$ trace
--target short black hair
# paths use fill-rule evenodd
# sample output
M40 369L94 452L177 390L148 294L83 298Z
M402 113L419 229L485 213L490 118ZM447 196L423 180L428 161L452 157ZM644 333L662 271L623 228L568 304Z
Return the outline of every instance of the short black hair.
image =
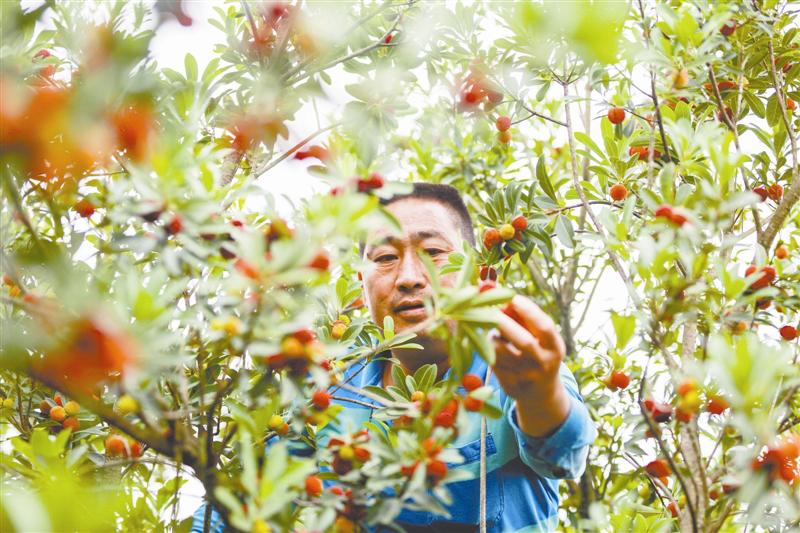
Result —
M415 199L433 201L442 205L453 213L456 228L460 229L462 238L466 240L473 248L476 244L473 221L468 209L465 204L458 189L448 184L423 182L414 182L412 193L395 195L388 198L381 198L380 203L384 206L407 199ZM363 256L366 244L362 241L359 245L361 255Z

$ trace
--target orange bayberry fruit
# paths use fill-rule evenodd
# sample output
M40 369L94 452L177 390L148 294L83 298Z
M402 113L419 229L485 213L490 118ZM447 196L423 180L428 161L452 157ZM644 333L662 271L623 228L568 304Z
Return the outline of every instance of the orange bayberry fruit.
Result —
M716 415L720 415L730 407L729 403L724 397L720 396L710 396L707 407L707 411L712 414Z
M511 119L507 116L500 116L496 122L496 126L497 130L501 132L505 132L509 130L511 126ZM506 140L502 142L507 142Z
M73 417L70 417L63 421L63 427L66 429L70 429L73 433L77 432L80 428L80 423L78 419Z
M511 224L514 229L521 231L527 230L527 220L524 216L520 215L513 219Z
M731 19L720 29L720 33L724 36L727 37L733 34L737 27L737 23L735 19Z
M621 389L625 389L629 385L631 380L629 376L624 372L620 370L615 370L611 373L610 382L614 387Z
M783 259L787 258L789 254L788 249L785 245L782 245L777 248L775 252L775 256L779 259Z
M658 478L668 477L671 471L667 462L663 460L657 459L645 465L645 470L650 477Z
M609 110L607 115L609 120L612 124L620 124L626 119L626 114L625 110L619 107L614 107Z
M448 411L443 410L437 414L434 420L434 425L447 428L452 427L455 421L455 415Z
M93 215L95 211L95 207L90 200L86 198L83 198L75 204L75 210L82 218L87 218Z
M358 447L353 447L354 454L356 459L362 462L366 462L371 457L371 453L366 448Z
M621 184L615 184L610 188L609 193L610 197L615 201L621 201L627 196L628 192L625 186Z
M122 456L128 454L128 447L126 441L122 436L118 435L112 435L106 440L105 447L106 453L111 456Z
M508 143L510 142L512 137L510 132L508 131L502 131L497 135L498 140L502 143Z
M468 391L472 391L482 386L483 382L479 376L472 374L466 374L462 380L462 386Z
M64 408L60 406L56 406L51 408L49 415L51 420L61 422L65 420L67 416L66 412Z
M786 108L792 111L794 111L796 107L796 103L792 99L787 97L786 100Z
M425 393L422 391L415 391L411 396L411 401L423 401L425 397Z
M665 218L672 221L673 210L671 206L667 204L663 204L656 208L654 212L655 217L660 218Z
M505 224L500 227L499 232L500 237L504 240L509 240L513 238L516 232L515 228L510 224Z
M680 512L680 508L673 502L668 503L668 510L670 511L671 515L674 519L678 517Z
M495 281L491 280L484 280L486 281L481 281L479 285L479 293L482 293L489 290L493 289L497 287L497 283Z
M499 243L501 240L500 234L496 228L490 228L485 231L484 235L484 239L492 245Z
M347 329L347 325L342 321L335 321L332 325L331 330L331 334L332 338L337 340L343 337Z
M775 201L780 201L783 195L783 187L776 183L771 185L767 189L767 194L769 198Z
M331 394L326 390L318 390L313 394L312 401L315 409L319 410L323 410L327 409L330 404Z
M694 380L688 379L679 384L677 391L680 396L684 396L696 390L697 386Z
M323 483L317 476L313 475L307 477L305 481L305 489L307 494L311 497L318 497L323 491Z
M762 186L758 186L758 187L753 188L753 192L759 195L760 199L759 201L762 202L766 201L768 197L768 192L766 188Z
M327 271L330 264L330 260L328 252L324 249L320 249L319 251L309 264L308 267L316 269L322 271Z
M472 397L467 397L464 401L464 406L467 411L475 412L479 411L483 407L484 403L483 401Z
M798 333L796 328L790 325L786 325L780 328L780 334L783 339L787 341L791 341L796 339L798 337Z
M427 477L432 484L437 484L447 473L447 467L445 463L436 459L433 459L427 463L426 468Z

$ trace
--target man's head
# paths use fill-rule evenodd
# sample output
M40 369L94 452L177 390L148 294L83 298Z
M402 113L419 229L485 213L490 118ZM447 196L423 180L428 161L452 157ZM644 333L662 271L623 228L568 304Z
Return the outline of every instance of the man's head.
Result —
M395 324L395 331L399 332L412 327L426 318L423 299L432 295L432 291L425 266L417 254L417 249L429 255L436 266L440 268L447 263L448 254L462 250L459 234L474 246L475 240L471 217L458 192L454 187L442 184L416 183L412 194L392 197L381 201L402 225L403 234L397 237L387 228L378 229L362 250L365 258L373 264L363 272L365 302L375 323L382 326L385 316L391 316ZM441 284L448 287L454 283L457 273L441 276Z

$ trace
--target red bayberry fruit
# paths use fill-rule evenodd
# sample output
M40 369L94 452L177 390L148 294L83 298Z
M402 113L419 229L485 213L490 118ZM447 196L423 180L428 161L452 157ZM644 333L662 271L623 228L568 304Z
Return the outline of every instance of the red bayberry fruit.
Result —
M254 264L242 258L238 258L234 263L234 268L241 274L249 278L254 280L259 279L260 273L258 267Z
M510 131L503 131L497 134L498 141L505 144L510 142L512 138Z
M720 33L724 36L727 37L733 34L737 27L737 23L735 19L731 19L720 29Z
M420 463L421 462L417 461L412 465L401 466L401 474L409 478L413 476L413 475Z
M126 441L122 436L118 435L111 435L106 441L105 446L105 450L107 455L114 456L127 456L128 452L128 447Z
M486 281L481 281L479 285L479 293L482 293L489 290L493 289L497 287L497 283L495 281L491 280L484 280Z
M83 198L75 204L75 210L82 218L87 218L93 215L95 211L95 207L90 200L86 198Z
M362 462L367 462L372 454L367 449L360 447L353 447L354 453L356 459Z
M326 390L318 390L313 394L312 401L313 405L315 409L319 410L323 410L327 409L330 404L331 397L330 393Z
M665 204L661 204L654 212L655 217L660 218L665 218L671 221L673 216L673 210L671 205Z
M180 215L175 214L172 219L165 227L167 233L172 234L176 234L180 232L183 227L183 223L182 219Z
M657 459L645 465L645 470L649 476L656 478L661 478L666 477L670 475L671 471L667 462L663 460Z
M497 281L497 274L495 269L487 266L481 266L480 269L480 276L479 276L481 280L486 280Z
M798 333L796 328L790 325L786 325L780 328L780 334L783 339L787 341L793 341L798 337Z
M39 407L40 411L43 415L49 416L51 409L51 407L47 400L42 400Z
M321 249L308 265L311 268L316 269L320 271L327 271L330 264L330 260L328 252L325 249Z
M447 468L446 464L439 460L433 459L427 463L426 468L426 473L429 480L434 485L438 483L447 473Z
M434 425L447 428L452 427L455 422L455 414L443 410L437 414L434 420Z
M63 421L63 427L66 429L70 429L73 433L77 432L80 428L80 423L78 419L73 417L70 417Z
M767 194L769 198L777 202L780 201L783 195L783 187L776 183L771 185L767 189Z
M484 403L483 401L472 397L467 397L464 401L464 406L467 411L475 412L479 411L483 407Z
M682 409L678 408L675 412L676 418L679 422L684 423L689 423L693 417L694 413L690 411L686 411Z
M614 370L611 374L610 381L613 386L621 389L625 389L629 385L631 380L629 376L624 372L620 370Z
M707 411L710 413L718 416L725 412L730 406L728 401L724 397L720 396L710 396L707 406Z
M462 385L466 390L470 392L482 386L483 386L483 381L479 376L472 374L466 374L462 380Z
M671 515L674 519L678 517L680 512L680 508L673 502L668 503L668 510L670 511Z
M609 193L610 197L615 201L621 201L627 196L628 192L625 186L621 184L615 184L610 188Z
M317 476L313 475L307 477L305 481L305 489L307 494L312 498L317 497L323 492L323 483Z
M501 132L505 132L509 130L511 126L511 119L507 116L500 116L496 122L496 126L497 130ZM506 140L502 142L507 142Z
M790 111L794 111L796 107L796 105L795 101L790 98L787 97L786 100L785 105L786 103L786 108L790 110Z
M511 224L513 228L519 231L523 231L527 229L527 220L524 216L520 215L513 219Z
M485 231L484 236L485 241L486 241L492 245L499 243L501 241L501 237L499 231L494 228L490 228Z
M339 496L344 496L345 494L342 488L338 486L332 486L327 489L329 493L335 494Z
M137 441L132 441L129 443L130 453L131 458L137 458L142 456L142 449L141 444Z
M767 200L768 196L768 192L766 188L762 186L758 186L753 189L753 192L759 195L760 197L760 202L763 202Z
M609 110L607 116L609 120L612 124L620 124L626 119L626 114L625 110L619 107L614 107Z
M45 49L41 49L33 56L32 61L34 61L38 59L43 59L51 56L51 54L49 50Z

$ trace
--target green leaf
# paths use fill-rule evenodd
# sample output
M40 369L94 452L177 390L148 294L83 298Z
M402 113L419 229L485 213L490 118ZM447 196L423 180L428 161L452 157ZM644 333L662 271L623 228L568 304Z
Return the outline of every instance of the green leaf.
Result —
M611 316L617 339L616 346L617 350L623 350L634 334L636 326L636 320L635 316L622 316L612 311Z
M546 171L544 156L541 156L537 162L536 171L536 176L539 183L543 190L554 202L558 203L555 191Z
M574 229L571 221L567 216L560 214L556 217L555 226L556 235L563 244L569 248L575 248L574 233Z
M193 82L197 80L198 74L198 65L196 60L191 54L187 54L184 61L185 65L185 69L186 75L187 80Z

